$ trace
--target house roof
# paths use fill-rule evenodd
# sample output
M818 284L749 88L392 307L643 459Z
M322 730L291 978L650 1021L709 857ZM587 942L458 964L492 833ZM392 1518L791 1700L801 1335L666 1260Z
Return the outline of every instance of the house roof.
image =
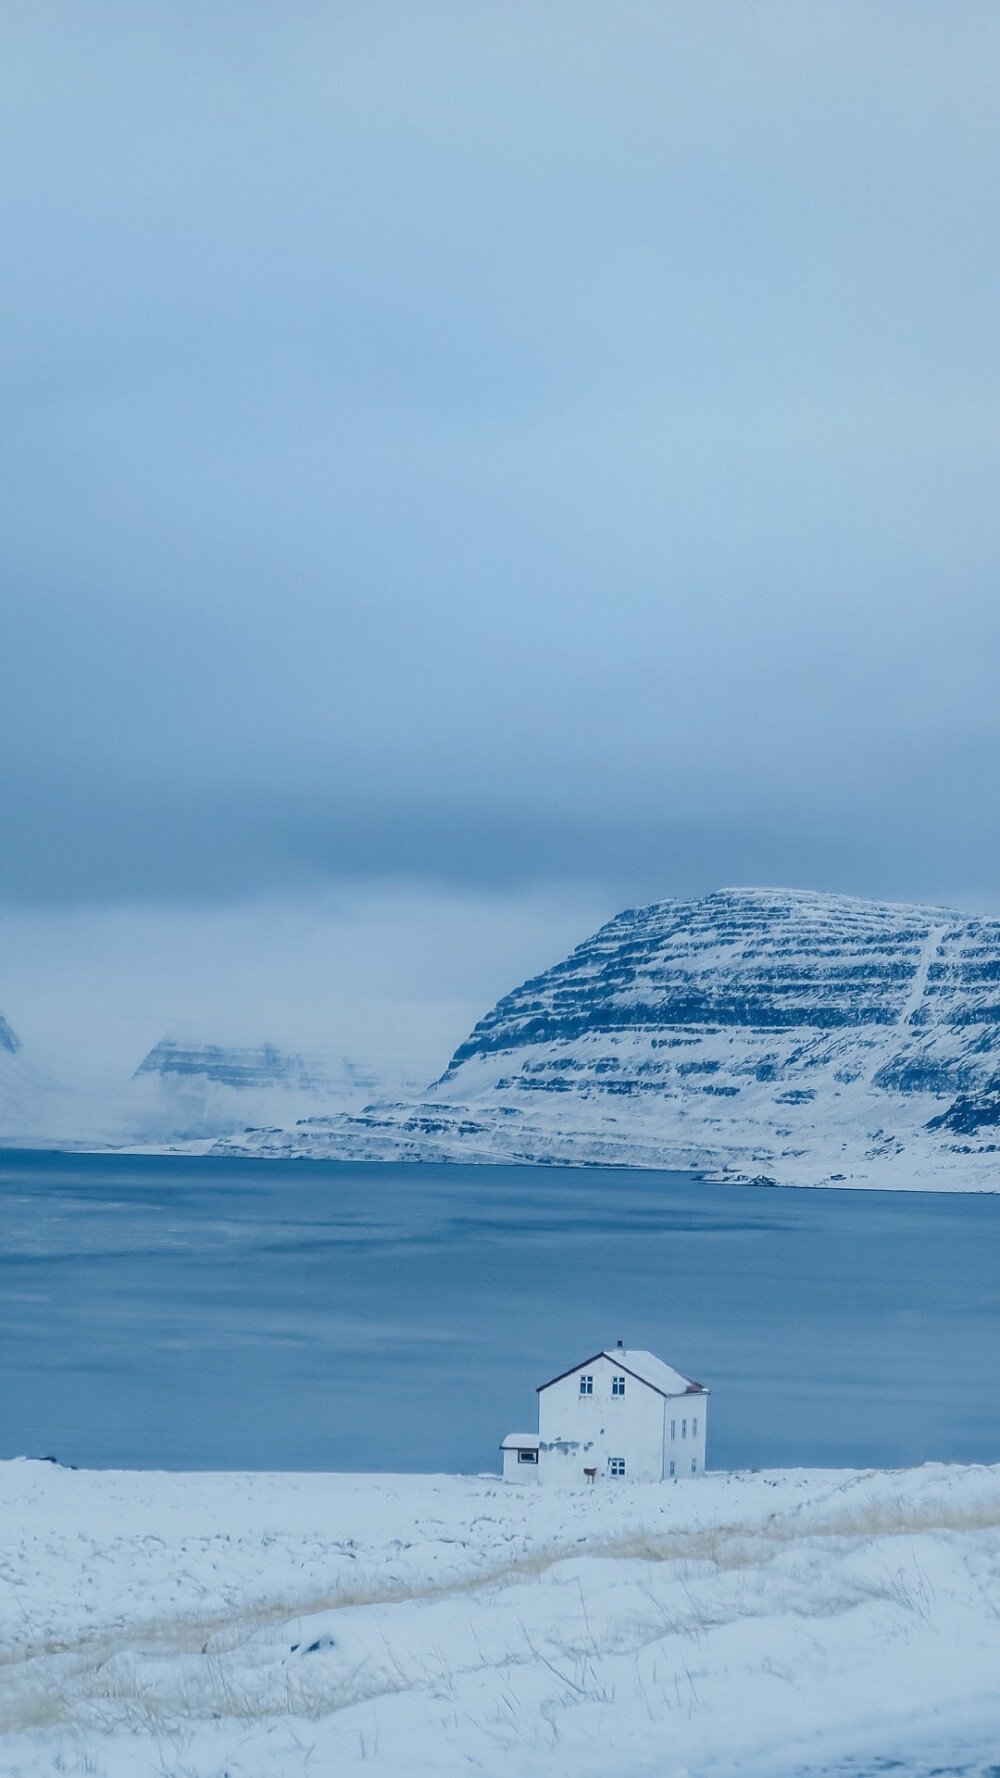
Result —
M501 1450L514 1449L512 1450L538 1449L541 1436L537 1433L512 1433L507 1435L500 1446Z
M692 1393L707 1393L701 1384L687 1378L650 1352L639 1349L625 1349L619 1347L611 1350L603 1350L582 1361L540 1386L536 1392L540 1392L603 1357L617 1365L623 1372L636 1378L664 1396L676 1396Z

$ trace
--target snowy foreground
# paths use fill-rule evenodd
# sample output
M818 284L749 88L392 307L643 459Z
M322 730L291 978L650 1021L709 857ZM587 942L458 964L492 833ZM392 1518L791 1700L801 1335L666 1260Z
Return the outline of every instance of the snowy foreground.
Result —
M273 1778L350 1773L629 1774L841 1774L869 1778L895 1759L902 1773L984 1773L1000 1765L1000 1469L929 1466L913 1471L710 1475L704 1481L571 1492L510 1487L490 1478L70 1472L41 1462L0 1464L3 1668L1 1772L14 1778L74 1772L112 1778Z

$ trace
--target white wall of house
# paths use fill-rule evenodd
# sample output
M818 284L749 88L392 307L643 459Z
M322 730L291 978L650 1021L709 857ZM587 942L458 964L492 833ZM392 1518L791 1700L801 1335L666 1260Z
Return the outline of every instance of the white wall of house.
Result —
M529 1441L526 1437L515 1444L510 1437L502 1445L503 1477L505 1481L524 1483L537 1483L540 1475L540 1468L537 1436Z
M586 1469L594 1469L594 1483L618 1480L659 1481L670 1474L669 1465L673 1461L675 1477L703 1473L707 1396L668 1398L626 1370L626 1354L620 1364L611 1356L603 1354L539 1391L539 1480L577 1486L587 1482Z
M678 1397L669 1397L664 1400L663 1455L662 1473L665 1480L704 1475L708 1401L707 1394L697 1395L686 1394Z

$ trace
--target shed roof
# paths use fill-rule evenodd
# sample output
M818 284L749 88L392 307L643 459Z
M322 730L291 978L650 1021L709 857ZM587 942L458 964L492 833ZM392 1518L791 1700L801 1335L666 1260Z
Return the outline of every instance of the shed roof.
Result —
M509 1433L502 1442L500 1449L504 1450L511 1449L515 1450L538 1449L541 1436L537 1433Z
M707 1393L701 1384L687 1378L650 1352L640 1349L616 1348L598 1352L538 1387L538 1393L604 1357L620 1367L622 1371L638 1379L664 1396L676 1396L691 1393Z

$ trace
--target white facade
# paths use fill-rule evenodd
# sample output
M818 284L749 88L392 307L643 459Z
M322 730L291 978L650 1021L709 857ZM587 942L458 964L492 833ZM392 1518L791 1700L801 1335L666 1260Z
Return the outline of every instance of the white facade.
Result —
M509 1434L501 1446L503 1457L503 1478L509 1481L537 1481L539 1476L539 1434Z
M591 1357L539 1388L539 1434L511 1434L503 1442L504 1477L508 1480L550 1482L571 1486L618 1481L655 1481L702 1476L705 1468L708 1391L646 1351L626 1349L620 1344Z

